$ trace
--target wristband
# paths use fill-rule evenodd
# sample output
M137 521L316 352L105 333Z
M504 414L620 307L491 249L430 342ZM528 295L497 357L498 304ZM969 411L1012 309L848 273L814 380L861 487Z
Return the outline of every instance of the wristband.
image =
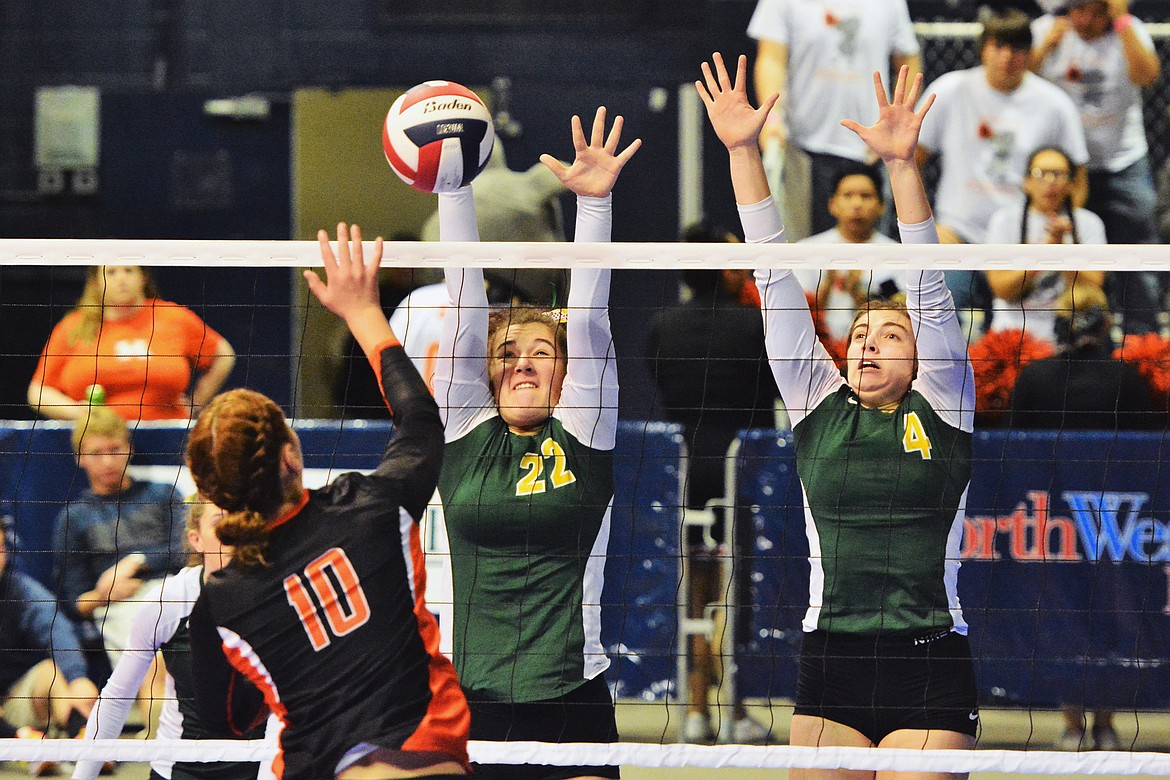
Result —
M1136 18L1132 14L1126 13L1115 18L1112 23L1113 29L1116 33L1121 33L1131 28Z

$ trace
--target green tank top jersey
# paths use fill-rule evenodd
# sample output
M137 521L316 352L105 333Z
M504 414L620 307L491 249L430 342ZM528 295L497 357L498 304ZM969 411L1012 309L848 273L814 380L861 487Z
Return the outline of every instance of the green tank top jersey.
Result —
M439 489L450 546L454 609L453 656L464 689L500 701L529 702L559 697L599 674L608 664L600 640L600 601L614 487L612 452L588 448L567 432L559 419L552 417L539 435L517 436L495 415L446 446Z
M812 568L810 608L803 627L856 635L903 634L964 627L956 589L962 518L959 507L971 478L972 435L945 423L921 394L912 390L892 414L861 407L846 384L826 398L794 428L798 471L807 500L806 519Z

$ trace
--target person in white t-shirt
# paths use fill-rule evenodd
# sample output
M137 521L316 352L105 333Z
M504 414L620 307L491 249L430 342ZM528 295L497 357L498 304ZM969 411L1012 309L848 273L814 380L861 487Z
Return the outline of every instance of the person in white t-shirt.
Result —
M1031 65L1039 75L1061 88L1076 104L1084 126L1089 154L1087 208L1102 217L1110 243L1156 243L1155 222L1156 195L1148 154L1148 145L1143 122L1141 90L1153 84L1161 73L1160 63L1151 38L1144 25L1128 12L1128 0L1067 0L1063 15L1046 14L1031 25L1036 42ZM1124 312L1123 326L1129 332L1155 332L1164 289L1157 276L1149 272L1119 274L1114 281L1114 307Z
M920 47L913 31L906 0L759 0L746 32L759 42L754 72L757 95L761 101L775 93L781 95L760 137L763 149L774 141L809 154L811 165L811 189L801 207L811 213L811 233L817 233L833 228L833 219L826 209L836 172L850 162L873 162L877 161L856 135L839 126L839 117L859 117L859 121L872 122L878 117L873 101L872 75L876 70L887 76L907 64L912 75L921 70Z
M1105 228L1100 218L1090 211L1073 206L1073 183L1075 167L1066 152L1058 148L1046 147L1035 151L1029 159L1023 187L1025 197L1022 202L1002 208L991 217L987 237L988 243L1105 244L1106 240ZM1100 289L1104 283L1104 272L1091 270L1033 271L992 270L985 273L994 296L991 330L1019 329L1050 342L1055 342L1056 302L1074 282Z
M1018 201L1028 155L1035 149L1047 145L1063 147L1079 167L1089 160L1079 114L1071 99L1055 86L1028 72L1032 42L1029 17L1017 9L987 15L980 40L981 66L942 75L927 91L937 95L938 106L923 123L918 153L920 165L934 153L942 158L935 204L940 240L944 243L985 243L989 221L994 211ZM947 272L948 282L959 308L981 308L988 303L977 295L979 277L968 271Z
M812 244L888 244L897 243L877 230L879 220L885 208L880 178L871 167L855 163L841 170L833 183L833 193L828 203L828 211L836 221L836 226L798 242ZM843 338L848 335L858 306L875 297L889 299L906 290L905 272L886 269L878 272L866 272L858 270L802 269L794 272L804 289L815 297L825 325L834 338Z

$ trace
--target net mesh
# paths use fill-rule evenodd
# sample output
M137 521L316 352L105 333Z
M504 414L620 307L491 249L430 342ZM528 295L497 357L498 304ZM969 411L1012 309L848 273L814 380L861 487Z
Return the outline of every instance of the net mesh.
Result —
M687 450L682 428L671 423L622 421L616 454L617 489L603 600L603 640L613 663L606 676L617 697L621 744L577 745L473 743L472 758L509 763L584 764L619 763L628 767L847 768L1052 774L1170 774L1170 721L1160 712L1170 699L1164 672L1170 653L1164 645L1170 604L1170 518L1161 466L1163 433L1024 432L981 425L977 430L975 475L963 533L961 594L971 631L984 715L976 751L912 751L790 747L786 743L808 579L802 498L791 458L792 436L766 427L739 436L724 460L725 501L687 508ZM491 268L602 267L667 274L704 268L884 269L963 268L1170 270L1170 261L1159 247L1012 247L889 247L491 244L444 245L388 244L387 266L420 268L475 264ZM252 310L264 280L295 277L294 268L318 266L318 247L310 242L4 241L0 241L0 279L48 268L129 263L196 274L200 282L178 291L213 325L247 312L250 333L267 326ZM21 539L9 552L10 565L39 573L49 586L53 551L45 527L85 481L76 472L63 423L10 421L4 425L3 500ZM241 362L272 358L283 367L287 403L304 444L311 480L323 483L342 470L369 468L386 439L388 424L354 421L351 409L336 419L308 420L295 390L297 372L319 370L330 349L312 345L306 296L294 292L291 302L263 304L288 323L285 351L258 355L233 336ZM0 740L0 760L248 760L272 754L264 742L177 741L165 738L145 740ZM695 694L686 684L690 636L708 637L718 666L708 694L712 741L737 718L736 702L772 733L766 746L680 744ZM184 425L135 425L135 474L191 491L190 477L180 468ZM1077 752L1050 752L1062 728L1061 704L1112 711L1119 740L1113 750L1092 752L1091 729ZM686 552L691 528L716 568L714 593L696 610L687 608L695 558ZM212 301L218 276L267 268L246 287L228 290L228 303L201 306L200 296ZM660 312L631 304L618 275L610 312L616 321L635 313L645 324ZM972 358L977 380L988 365L1019 365L1029 357L1019 351ZM1146 350L1135 358L1154 376L1170 367L1166 353ZM439 539L426 535L439 582L444 550ZM641 362L650 356L639 344L620 356ZM56 320L72 303L63 293L51 314ZM449 605L449 594L429 598L436 612Z

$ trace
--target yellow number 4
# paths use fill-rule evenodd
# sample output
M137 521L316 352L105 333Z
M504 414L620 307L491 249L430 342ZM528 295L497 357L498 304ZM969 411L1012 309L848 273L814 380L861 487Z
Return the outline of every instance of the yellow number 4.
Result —
M904 433L902 441L905 453L918 452L923 460L931 460L931 443L916 412L908 412L904 419Z

